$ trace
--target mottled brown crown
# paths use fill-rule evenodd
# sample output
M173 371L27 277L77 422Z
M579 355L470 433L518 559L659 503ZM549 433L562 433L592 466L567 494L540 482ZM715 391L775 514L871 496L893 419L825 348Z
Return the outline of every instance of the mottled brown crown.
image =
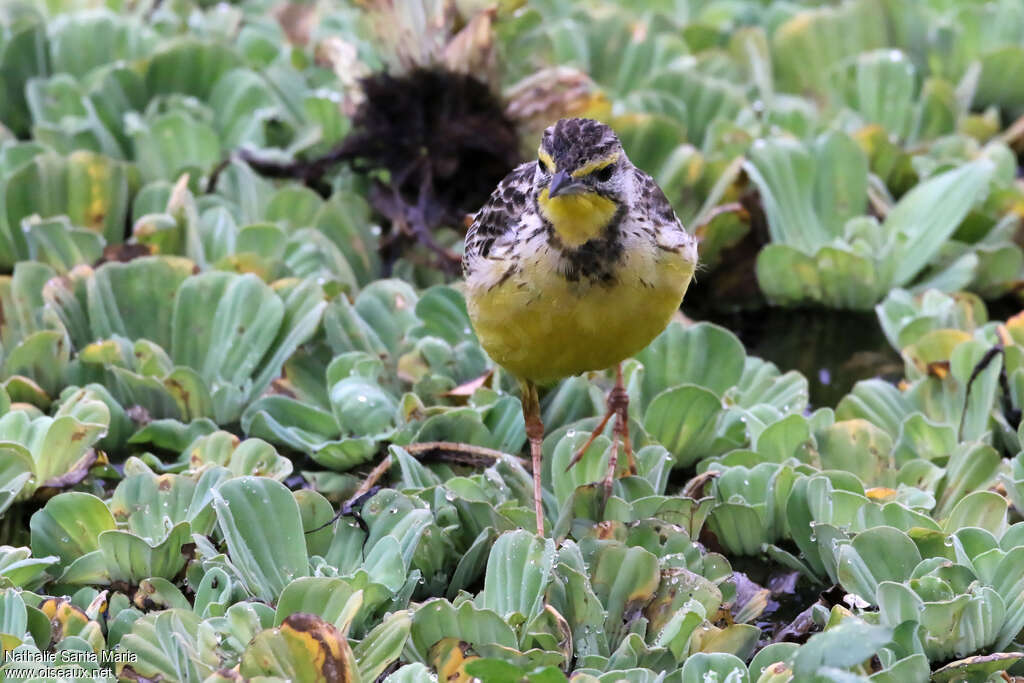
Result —
M598 159L602 159L621 149L621 145L614 131L608 126L592 119L576 118L566 118L545 129L540 146L551 156L559 170L572 170Z

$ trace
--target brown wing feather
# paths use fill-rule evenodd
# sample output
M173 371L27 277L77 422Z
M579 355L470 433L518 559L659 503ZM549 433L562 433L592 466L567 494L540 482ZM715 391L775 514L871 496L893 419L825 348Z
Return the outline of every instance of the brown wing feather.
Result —
M463 260L463 272L469 274L476 260L488 257L495 242L515 228L524 212L528 207L531 186L536 169L536 161L520 165L505 177L499 184L488 200L476 214L466 236Z

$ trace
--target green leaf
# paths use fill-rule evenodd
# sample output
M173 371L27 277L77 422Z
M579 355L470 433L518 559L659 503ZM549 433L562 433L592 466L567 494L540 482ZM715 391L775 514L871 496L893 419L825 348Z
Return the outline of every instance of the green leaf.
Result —
M361 603L361 595L353 599L357 592L350 584L338 578L316 577L300 577L288 584L280 594L275 615L274 626L280 626L291 614L306 613L315 615L338 628L344 633L348 631L348 621Z
M750 679L748 674L746 665L736 656L724 653L710 653L698 652L687 658L683 667L681 677L682 683L705 683L710 680L732 683L749 683Z
M860 147L852 137L837 131L828 131L816 140L814 150L817 162L814 178L814 203L821 221L831 235L840 235L849 220L864 213L867 205L867 191L868 161Z
M783 137L764 140L758 140L750 150L745 168L748 174L759 189L768 223L771 240L774 244L790 245L806 253L815 251L836 236L835 225L832 231L821 219L814 204L814 196L810 191L815 185L817 159L798 142ZM840 177L847 175L845 171L840 173Z
M193 168L205 175L221 158L220 139L213 128L182 111L173 111L146 122L138 121L133 128L133 146L142 181L175 180L183 173Z
M400 667L384 679L387 683L432 683L435 674L426 666L419 662L414 662Z
M170 609L149 614L135 621L130 632L121 639L120 643L123 648L135 654L136 660L126 667L140 675L149 678L162 677L171 680L192 680L201 679L212 673L212 667L201 661L196 650L195 635L199 626L199 618L192 611L181 609Z
M369 437L375 439L383 438L394 432L398 415L398 401L386 391L375 383L359 377L346 377L330 388L330 399L335 418L343 433Z
M743 659L749 658L755 648L761 633L758 627L748 624L733 624L721 629L716 628L698 630L694 638L694 642L690 647L697 646L702 652L730 654Z
M33 589L43 583L44 579L48 578L45 573L50 566L58 563L59 559L56 555L32 557L33 553L28 547L15 548L11 546L0 546L0 575L17 587Z
M247 400L262 392L277 375L288 356L315 331L324 307L316 287L301 285L283 297L253 275L238 275L226 273L207 273L187 279L175 294L170 349L175 362L195 368L210 387L218 420L225 423L240 415Z
M994 171L993 165L986 159L979 160L933 177L918 185L905 195L886 217L883 228L887 235L891 235L891 251L889 257L892 286L905 286L928 264L982 195Z
M673 454L675 467L685 467L713 453L709 450L716 434L715 429L723 412L721 401L714 393L702 387L688 384L665 390L652 398L644 416L644 430Z
M475 340L464 297L460 292L449 286L439 285L430 288L423 293L416 305L416 316L423 321L422 331L419 336L434 336L442 338L450 344L454 345L463 340Z
M937 500L934 512L935 518L942 519L948 516L954 507L972 492L977 492L990 484L995 477L1001 461L997 451L987 444L966 442L960 444L950 453L944 478L936 492Z
M83 80L89 72L119 60L129 61L145 56L152 44L156 42L156 37L148 26L143 25L133 16L121 16L103 7L98 7L90 12L69 13L62 16L63 20L53 25L51 36L51 51L55 73L67 73Z
M716 505L712 510L707 522L715 535L730 552L739 555L755 555L760 552L763 544L770 540L763 531L766 524L763 512L752 506L727 502Z
M226 148L233 149L245 145L256 147L266 147L266 124L276 118L287 118L287 111L279 102L270 84L255 71L238 68L223 73L217 80L208 100L214 112L218 130L224 141Z
M370 207L361 195L348 191L340 191L334 193L330 199L326 202L315 220L315 227L329 237L343 253L360 286L366 286L376 278L380 270L380 259L377 247L378 240L374 231L378 229L370 223Z
M114 517L99 498L83 492L66 492L51 498L43 508L32 515L30 522L33 554L39 557L53 554L59 558L62 566L68 566L77 559L99 548L98 537L102 532L116 528Z
M247 439L241 442L232 434L220 430L210 435L201 437L192 444L192 448L188 455L190 466L193 470L199 469L205 464L222 466L237 476L253 475L269 477L281 481L292 473L293 465L291 460L280 454L268 443L259 439Z
M870 485L885 485L884 476L891 467L890 461L892 448L892 439L886 432L867 421L858 419L839 421L830 426L818 436L818 447L822 468L828 470L843 470L854 473L863 483Z
M212 382L216 378L235 386L248 378L271 343L284 315L282 302L273 294L268 286L254 276L223 273L207 273L186 279L176 293L170 350L176 362L196 368L202 376Z
M628 631L631 611L650 600L653 596L660 581L657 557L640 547L628 547L615 543L602 546L595 555L590 564L591 580L594 592L598 597L606 610L605 627L610 643L617 644Z
M570 430L557 443L549 459L551 471L551 486L560 505L564 505L572 496L578 487L602 480L607 472L611 443L606 436L598 436L576 464L567 470L569 463L574 455L586 442L590 435L587 430Z
M50 70L49 47L47 37L47 28L44 22L33 13L26 13L25 20L11 26L5 26L5 38L3 48L0 54L0 79L6 92L11 95L0 100L0 120L14 132L23 135L28 134L31 121L24 97L26 83L32 78L47 76ZM0 253L5 253L4 249L0 249Z
M822 666L841 668L853 667L868 659L889 642L892 636L892 630L881 626L874 626L853 618L848 618L834 627L813 636L798 651L793 662L793 671L795 676L811 676Z
M457 609L444 599L432 599L424 603L414 612L410 638L410 644L418 655L417 659L425 661L428 652L432 646L443 638L454 637L471 644L491 644L515 649L518 641L511 626L493 611L476 607L471 601L462 602Z
M794 643L783 643L771 643L757 652L749 663L749 673L753 680L758 681L766 668L778 663L790 665L799 646Z
M892 384L879 379L859 381L850 393L841 400L836 408L836 419L842 421L857 419L863 419L885 430L892 438L898 435L901 421L912 412L912 403Z
M227 542L229 554L235 566L239 568L250 590L261 599L272 603L292 580L308 575L309 569L301 520L297 503L289 490L279 482L259 477L239 477L225 482L213 490L213 503L217 513L219 526ZM275 520L271 526L265 523L267 518Z
M801 9L785 15L772 36L772 53L777 70L778 86L794 93L808 91L820 93L828 92L833 72L831 67L843 59L871 49L886 47L889 34L885 15L880 14L874 3L853 3L846 5Z
M998 635L999 626L1005 618L1005 608L1002 600L994 590L988 587L974 589L970 594L961 594L950 600L925 603L924 608L920 613L919 620L925 631L924 644L926 654L933 660L947 660L962 653L979 651L991 645Z
M0 633L20 637L28 630L28 615L24 601L17 591L13 588L7 588L0 597Z
M127 167L123 164L95 153L79 150L64 158L50 154L38 155L12 175L3 188L7 224L20 232L23 219L36 215L45 218L67 215L72 225L87 229L103 237L109 245L123 242L124 224L128 214L131 191ZM29 255L26 250L18 252L23 259Z
M540 613L543 607L543 596L550 580L555 556L554 542L550 539L541 539L524 529L503 533L494 544L487 562L481 606L492 610L507 619L512 613L519 613L528 621Z
M230 69L240 65L240 58L226 46L210 42L202 42L193 38L183 38L167 44L149 60L145 75L146 86L151 95L174 93L182 93L194 96L202 101L208 97L219 78Z
M921 560L921 555L913 541L904 533L891 527L882 526L867 530L855 536L851 544L840 546L834 550L837 560L839 579L844 588L873 603L878 584L883 581L904 581L910 578L912 572Z
M811 256L788 244L770 244L760 251L757 258L756 273L759 284L770 300L781 305L791 306L804 302L818 302L832 307L856 310L870 310L884 291L884 282L875 265L871 260L844 247L822 247Z
M728 389L738 383L742 375L746 356L743 346L735 335L721 327L707 323L699 323L685 328L674 321L647 347L635 356L644 366L640 407L644 409L654 397L663 390L683 384L696 384L720 396Z
M387 616L352 649L362 680L374 681L390 666L399 659L410 633L412 622L410 612L400 611Z
M942 458L953 452L956 447L956 432L951 426L939 424L930 420L921 413L914 413L904 419L900 427L900 431L893 450L893 459L898 466L917 458L922 458L930 461Z
M792 414L765 428L757 438L754 447L758 454L768 461L780 463L789 458L795 457L801 460L806 460L806 450L811 444L810 424L802 415Z
M191 541L191 526L186 522L181 522L173 527L164 537L157 541L149 541L126 531L110 530L99 533L98 544L104 558L111 581L121 581L136 583L146 578L157 577L169 579L176 577L189 558L182 552L182 547Z
M950 512L948 518L944 520L943 525L946 531L952 532L965 527L975 527L989 531L998 538L1002 535L1008 525L1006 520L1008 504L1006 498L992 491L975 491L961 498Z
M858 110L866 122L881 125L892 137L905 138L909 132L913 110L915 87L915 67L906 55L899 51L890 49L870 52L857 56L847 88L847 99L851 106Z
M29 258L51 265L62 274L67 272L78 264L91 264L100 258L105 241L102 236L88 229L74 228L66 217L61 216L47 221L28 220L22 223L27 243Z
M132 340L147 339L164 348L170 348L172 325L172 301L177 288L193 271L193 264L186 260L173 257L144 257L125 263L106 263L85 280L88 315L91 339L75 340L78 347L88 341L108 338L116 334Z
M991 104L1012 108L1017 108L1024 104L1024 89L1021 88L1018 76L1024 71L1024 50L1018 45L1005 45L989 51L981 57L981 72L975 95L977 105L982 107Z
M168 474L158 476L148 471L127 474L117 487L108 505L116 520L126 524L130 532L155 543L164 539L172 526L185 521L193 524L192 532L209 534L214 522L211 507L211 487L228 476L228 472L222 469L207 469L196 481L187 476Z

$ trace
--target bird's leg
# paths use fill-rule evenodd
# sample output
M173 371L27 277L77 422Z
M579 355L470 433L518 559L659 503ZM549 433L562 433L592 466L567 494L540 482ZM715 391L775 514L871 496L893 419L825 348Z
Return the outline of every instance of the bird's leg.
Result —
M609 396L608 402L609 408L616 413L616 421L614 429L615 433L621 440L627 459L630 475L635 475L637 470L630 438L628 419L629 396L624 386L621 364L617 364L616 369L616 384Z
M579 461L595 440L604 430L609 420L615 416L615 424L613 430L613 447L609 462L610 473L607 480L611 481L617 464L618 452L618 446L620 442L627 457L630 475L637 473L629 434L628 417L629 398L624 386L621 365L616 365L616 383L607 398L607 412L585 443L573 456L566 468L566 472Z
M606 475L602 481L604 493L604 500L606 505L612 494L614 477L617 466L620 435L617 423L613 432L613 436Z
M542 504L541 473L541 458L544 429L541 417L539 400L536 385L528 379L522 382L522 404L526 430L530 446L533 473L534 491L534 502L538 536L544 537L544 518Z

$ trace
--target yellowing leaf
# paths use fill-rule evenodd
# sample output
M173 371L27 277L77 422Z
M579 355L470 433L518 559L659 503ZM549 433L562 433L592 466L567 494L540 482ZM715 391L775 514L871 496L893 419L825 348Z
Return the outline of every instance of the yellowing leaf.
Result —
M428 657L437 672L439 680L449 681L451 683L469 683L473 679L464 670L465 664L480 658L472 654L468 644L455 638L446 638L439 641L431 648Z
M291 680L297 683L358 683L359 677L350 647L341 632L331 624L314 615L306 613L295 613L286 618L279 628L264 630L255 637L243 654L240 671L244 677L265 676L275 676Z

